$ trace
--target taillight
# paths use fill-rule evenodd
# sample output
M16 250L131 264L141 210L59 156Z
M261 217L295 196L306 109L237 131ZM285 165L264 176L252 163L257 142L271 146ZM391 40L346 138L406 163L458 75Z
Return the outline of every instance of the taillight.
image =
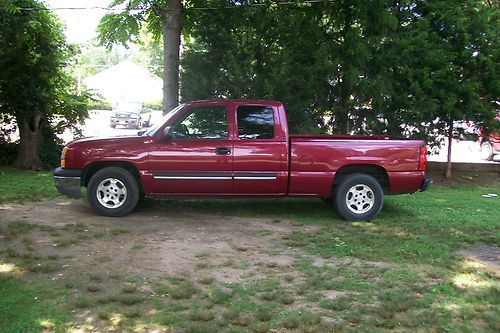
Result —
M418 171L425 171L426 166L427 162L427 150L425 146L422 146L420 150L419 165Z

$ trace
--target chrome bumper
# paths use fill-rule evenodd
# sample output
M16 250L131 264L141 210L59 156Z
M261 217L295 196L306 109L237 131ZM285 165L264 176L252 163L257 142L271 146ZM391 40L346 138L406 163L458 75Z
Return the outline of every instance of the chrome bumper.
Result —
M111 118L110 121L110 125L115 126L119 125L128 126L136 126L138 123L139 118Z

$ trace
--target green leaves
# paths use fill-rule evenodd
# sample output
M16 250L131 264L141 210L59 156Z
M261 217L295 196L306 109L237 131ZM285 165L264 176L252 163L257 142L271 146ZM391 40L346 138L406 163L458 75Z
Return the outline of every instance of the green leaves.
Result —
M154 12L154 8L164 8L164 1L160 0L114 0L110 5L110 7L124 8L122 11L115 13L109 13L103 16L97 28L98 34L98 40L100 44L106 46L109 50L115 44L121 44L128 48L128 43L137 43L141 44L140 35L144 28L154 36L155 41L161 40L162 29L161 20Z
M20 12L20 11L19 7L15 4L13 0L0 0L0 13L1 15L3 10L6 14L16 14Z
M118 43L128 47L128 43L132 42L133 43L137 41L136 39L139 33L140 23L138 19L134 16L125 11L120 13L109 13L103 16L98 26L97 30L99 35L98 37L100 44L105 46L110 50L113 44Z
M498 69L499 44L498 8L488 8L480 0L456 1L341 1L295 5L275 5L227 9L227 2L215 0L209 2L192 0L184 13L184 33L189 35L183 52L182 95L184 100L215 98L242 98L251 97L283 100L287 103L290 124L295 131L308 131L316 127L304 125L308 118L325 130L340 133L383 133L397 135L425 136L445 133L446 122L431 122L437 119L446 121L467 119L479 122L491 122L494 108L492 101L499 96ZM216 11L188 10L193 7L222 7Z
M35 0L18 0L14 4L20 8L36 8L40 10L20 10L7 15L0 15L0 75L0 113L3 118L15 123L20 131L30 131L28 135L21 134L19 156L24 156L17 159L16 164L25 167L36 167L41 139L47 133L51 133L46 137L49 144L54 142L53 131L61 132L66 128L76 128L77 123L83 121L87 113L87 101L90 95L84 91L77 91L77 83L69 68L78 50L75 46L68 45L62 32L62 25L55 15L49 11L39 2ZM31 150L25 149L29 145L36 148Z

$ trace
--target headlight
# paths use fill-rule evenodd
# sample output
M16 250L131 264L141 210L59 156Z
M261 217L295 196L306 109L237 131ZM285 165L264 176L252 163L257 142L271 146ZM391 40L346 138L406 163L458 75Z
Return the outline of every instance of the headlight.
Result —
M64 147L61 154L61 168L65 168L65 161L66 153L68 148L66 147Z

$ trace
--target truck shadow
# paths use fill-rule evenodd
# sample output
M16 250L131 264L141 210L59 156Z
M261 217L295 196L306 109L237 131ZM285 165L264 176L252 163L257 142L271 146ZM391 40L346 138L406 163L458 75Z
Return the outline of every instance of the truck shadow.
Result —
M346 223L348 222L340 218L332 204L324 202L317 198L287 198L251 199L178 199L146 199L137 206L135 213L143 214L158 214L158 210L162 210L162 214L168 214L168 212L179 214L184 212L188 213L207 214L213 215L270 218L278 220L292 220L307 224L311 223L316 224ZM411 218L415 213L411 209L407 209L390 202L386 202L382 211L375 220L397 217Z

